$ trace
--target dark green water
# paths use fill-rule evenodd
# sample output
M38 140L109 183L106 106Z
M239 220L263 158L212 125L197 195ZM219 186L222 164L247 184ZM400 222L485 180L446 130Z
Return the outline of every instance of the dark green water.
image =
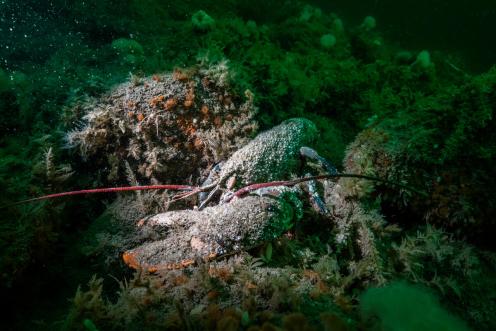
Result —
M493 2L489 0L476 1L469 3L462 1L444 1L440 0L428 1L402 1L380 0L376 1L333 1L333 3L314 1L324 9L332 10L353 22L357 25L365 15L374 15L378 20L381 31L392 41L406 48L443 50L453 54L458 54L463 57L467 67L477 72L483 72L492 66L495 62L496 51L494 48L496 37L493 33L496 29L496 9Z
M292 329L343 330L496 330L495 231L496 81L496 4L491 0L465 1L258 1L173 1L161 0L17 1L1 0L0 5L0 285L3 303L0 323L5 330L142 330L180 329L257 330ZM313 147L340 170L384 178L425 192L425 196L380 184L374 186L341 182L346 199L330 202L338 211L327 223L306 208L301 225L294 225L287 234L246 251L261 264L237 267L229 280L203 275L201 268L183 271L185 276L195 279L195 296L171 297L194 285L177 282L176 288L155 292L152 305L123 298L118 282L133 277L134 272L121 262L108 263L98 240L114 234L104 210L116 199L114 194L66 198L13 206L15 202L47 194L89 188L132 185L127 168L136 173L141 185L167 181L166 177L147 175L142 166L151 162L124 154L133 131L107 129L102 147L94 151L68 142L70 134L91 126L84 117L104 101L100 98L118 84L181 68L204 68L191 71L193 76L228 60L229 86L216 87L237 102L245 101L245 90L251 90L257 110L254 119L264 131L293 116L312 119L320 133ZM242 305L235 300L234 289L255 283L253 273L274 267L283 274L244 292ZM103 279L102 291L92 300L73 303L78 285L85 291L93 274ZM355 217L349 224L338 210L345 205ZM308 277L312 291L295 291ZM181 179L198 184L200 180L192 175ZM204 161L198 173L213 165ZM141 283L132 282L131 289L144 288ZM341 230L347 235L340 247ZM282 278L294 271L292 281ZM144 283L155 281L152 274Z

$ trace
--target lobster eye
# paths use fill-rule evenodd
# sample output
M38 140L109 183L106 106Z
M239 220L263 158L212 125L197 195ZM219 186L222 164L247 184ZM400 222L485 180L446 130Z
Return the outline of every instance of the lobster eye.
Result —
M275 212L277 211L277 207L273 205L269 204L266 209L268 212Z

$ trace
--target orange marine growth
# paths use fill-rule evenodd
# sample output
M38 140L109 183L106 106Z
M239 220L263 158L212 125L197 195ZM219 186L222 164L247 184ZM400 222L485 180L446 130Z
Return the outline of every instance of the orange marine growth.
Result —
M136 102L135 102L131 100L129 100L129 102L128 100L126 104L127 108L128 108L132 110L136 109Z
M177 262L169 262L153 264L149 264L143 261L140 261L140 253L132 250L123 253L122 258L124 263L131 268L137 270L142 270L146 272L153 273L160 271L171 270L177 270L184 269L196 265L195 259L191 258L187 258L180 260ZM202 258L205 262L214 260L218 255L215 253L211 253L206 256ZM230 274L229 273L219 269L219 277L223 277L228 278Z
M175 108L177 104L177 100L174 98L169 98L165 103L164 107L162 107L166 110L170 110L169 111L174 109Z
M122 258L125 264L131 268L136 270L141 269L145 271L150 273L154 273L158 271L169 270L175 270L182 269L186 268L195 264L195 261L192 259L187 259L183 260L178 263L167 263L155 265L149 265L145 263L140 263L134 253L130 251L123 252Z
M150 101L149 104L150 106L155 108L159 106L165 99L166 98L162 95L158 95L160 96L153 97Z
M191 108L189 107L193 106L194 101L195 97L194 91L193 89L189 89L187 93L185 98L184 105L187 108Z
M130 268L135 269L139 269L140 265L140 264L133 253L129 251L125 251L127 252L124 252L122 257L125 264L129 266Z
M186 108L190 108L193 104L193 100L187 99L186 99L184 103L184 105Z
M223 121L221 117L220 116L216 116L214 119L214 125L218 128L222 125Z
M189 80L189 76L185 71L178 68L175 68L173 74L173 79L177 80L178 81L185 81Z

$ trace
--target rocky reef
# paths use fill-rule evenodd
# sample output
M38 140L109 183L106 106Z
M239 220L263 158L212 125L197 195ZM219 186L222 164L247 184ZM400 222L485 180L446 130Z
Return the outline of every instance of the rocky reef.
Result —
M46 8L42 3L5 1L5 11L0 12L3 45L0 49L0 231L0 285L10 303L4 313L9 329L118 330L200 329L213 330L353 330L413 329L496 330L496 280L494 238L496 127L496 70L475 74L462 56L423 44L397 44L388 39L382 20L367 13L353 20L299 1L206 1L131 0L123 2L88 0L67 7L64 1L53 1ZM157 184L201 185L206 180L221 190L201 211L196 194L180 196L168 191L148 191L68 197L31 204L12 204L18 201L52 193L100 187ZM343 172L381 179L329 178L289 188L266 187L228 202L231 192L253 182L284 181L325 172L320 162L301 162L300 147L308 144ZM275 129L292 117L308 124L289 133ZM222 160L227 162L226 170L218 172L220 180L208 176ZM279 132L275 141L273 136L259 132ZM157 262L166 268L153 268Z
M245 328L255 330L280 326L287 330L290 319L300 327L350 330L365 326L372 328L383 323L395 323L393 315L368 303L370 297L386 306L405 291L411 301L424 300L436 316L419 323L434 328L439 318L456 330L468 330L466 324L450 313L430 294L418 285L435 289L444 299L455 304L451 308L466 319L488 326L492 323L492 293L483 290L494 286L492 278L482 281L483 274L490 272L493 255L468 244L433 225L417 226L414 232L407 231L409 225L389 220L390 215L384 213L377 195L393 191L398 195L408 193L413 196L418 193L393 187L374 186L374 181L352 178L343 178L336 180L321 180L319 184L326 205L330 212L326 217L306 212L304 218L284 219L286 224L293 222L282 235L268 238L251 238L259 227L270 226L276 220L263 214L274 213L281 201L254 195L200 211L192 210L173 211L141 220L127 229L129 233L117 240L120 244L135 245L143 241L149 242L124 253L124 261L136 271L130 283L122 283L117 301L108 301L102 295L102 280L92 278L87 292L79 291L74 299L74 306L66 321L72 328L86 317L107 328L146 326L146 328L165 327L183 329L191 325L213 330L225 327L232 329ZM379 153L384 142L380 140L362 140L365 132L349 147L343 166L343 173L357 172L387 178L386 174L372 171L374 164L384 164L381 170L400 164L394 157ZM208 254L215 251L205 244L208 236L215 247L228 247L229 243L237 242L239 247L224 254ZM375 297L375 291L392 291L388 299ZM419 285L394 284L395 279L403 279ZM196 259L191 247L209 258ZM353 313L358 306L363 310L361 315ZM301 201L300 206L309 207L309 201ZM361 295L368 299L361 303Z
M222 62L214 66L201 66L184 69L176 68L173 73L157 74L147 78L134 77L128 82L115 87L105 96L76 104L71 112L78 115L80 109L84 112L79 127L68 133L66 138L69 146L76 147L83 158L97 163L99 169L106 169L106 179L110 182L124 181L128 172L136 174L137 181L149 183L174 183L187 181L198 183L198 179L205 174L206 169L224 159L247 142L248 138L256 132L257 124L254 119L255 109L251 92L247 90L244 96L237 95L229 87L230 74L226 63Z

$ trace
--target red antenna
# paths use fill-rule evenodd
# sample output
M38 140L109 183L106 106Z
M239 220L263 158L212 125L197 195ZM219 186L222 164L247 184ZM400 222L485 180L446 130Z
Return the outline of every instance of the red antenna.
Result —
M119 192L130 191L153 190L159 190L163 189L166 190L189 191L194 190L199 188L187 185L147 185L145 186L138 186L116 187L104 188L88 189L72 191L51 194L33 198L20 201L14 203L0 208L4 208L21 204L26 203L37 201L44 200L61 197L87 194L106 193Z
M182 198L207 190L212 187L201 187L186 185L175 185L157 185L135 186L119 187L101 188L80 190L64 192L46 195L16 202L12 204L0 207L0 209L25 203L67 196L89 194L131 191L152 190L159 190L192 191L183 195ZM292 186L307 181L332 178L344 177L365 179L380 182L405 189L416 193L425 197L429 197L427 193L408 186L403 184L393 182L376 177L356 174L350 174L342 173L340 174L331 174L305 177L292 180L257 183L246 186L233 193L233 196L240 197L248 193L261 188L276 186Z

